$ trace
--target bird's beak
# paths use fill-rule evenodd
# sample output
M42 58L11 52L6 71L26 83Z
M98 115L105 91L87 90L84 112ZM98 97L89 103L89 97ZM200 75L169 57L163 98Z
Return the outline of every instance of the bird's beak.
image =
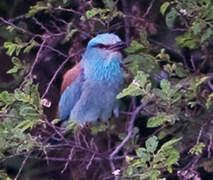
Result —
M117 51L127 47L127 44L121 41L122 42L119 42L110 46L109 49L110 50Z

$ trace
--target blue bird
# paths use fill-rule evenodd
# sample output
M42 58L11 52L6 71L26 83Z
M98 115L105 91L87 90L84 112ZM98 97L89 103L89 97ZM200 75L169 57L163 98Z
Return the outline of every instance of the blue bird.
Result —
M94 122L99 119L102 121L107 121L111 117L113 112L118 117L118 104L116 99L116 95L121 91L123 82L123 73L120 64L122 60L122 56L120 50L126 46L117 35L110 33L103 33L105 34L100 34L90 40L80 62L75 66L71 69L66 72L63 79L61 90L62 95L61 95L59 103L59 117L61 120L68 119L76 122L82 124L88 122Z

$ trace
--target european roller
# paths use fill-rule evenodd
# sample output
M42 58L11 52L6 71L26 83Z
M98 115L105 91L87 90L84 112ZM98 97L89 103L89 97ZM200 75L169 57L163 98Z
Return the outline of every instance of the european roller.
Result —
M59 117L61 120L68 119L74 121L78 123L83 124L87 122L96 122L98 119L102 121L107 121L113 114L118 115L118 102L117 104L116 96L121 90L123 82L123 73L120 64L122 60L122 56L120 50L126 46L117 35L110 33L103 33L105 34L100 34L90 40L80 62L71 69L66 72L63 79L61 90L61 95L59 103Z

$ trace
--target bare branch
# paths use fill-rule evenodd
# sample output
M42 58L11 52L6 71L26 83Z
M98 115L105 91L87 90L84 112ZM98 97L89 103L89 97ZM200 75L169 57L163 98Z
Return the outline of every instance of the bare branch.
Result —
M149 13L155 1L156 0L152 0L144 15L143 16L144 19Z
M69 162L71 162L73 155L74 148L73 147L70 151L70 153L64 168L61 172L61 173L65 173L63 172L67 169Z
M133 128L136 117L139 112L144 108L144 104L143 103L137 107L132 114L131 117L128 127L128 133L126 137L124 139L120 144L120 145L116 147L116 148L110 155L110 159L113 159L114 157L121 149L131 137L132 135Z
M18 26L17 26L13 23L4 19L3 17L0 17L0 21L1 21L6 24L9 25L15 29L21 32L30 36L34 36L41 37L41 35L36 35Z
M45 97L49 90L51 86L58 74L66 63L71 59L69 58L71 58L78 55L82 53L82 50L78 52L68 57L67 56L67 60L66 58L65 60L59 67L56 71L48 84L46 89L41 98L42 99Z
M19 177L26 163L29 158L29 157L32 152L33 151L30 151L23 161L21 167L19 169L18 173L14 179L14 180L18 180Z
M90 159L89 163L87 164L86 169L88 170L92 163L95 157L95 154L93 154Z

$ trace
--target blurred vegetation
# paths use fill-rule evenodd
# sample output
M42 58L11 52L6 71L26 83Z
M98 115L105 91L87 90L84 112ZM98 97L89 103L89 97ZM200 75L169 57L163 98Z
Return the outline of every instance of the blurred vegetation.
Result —
M0 179L6 180L13 179L116 179L154 180L175 179L213 179L213 142L213 105L213 54L213 4L211 0L177 0L171 1L161 0L157 1L153 0L146 1L134 0L103 0L99 1L75 0L14 1L2 0L0 4L0 29L1 59L2 65L0 77ZM124 57L122 64L125 75L125 87L116 97L121 100L119 118L112 118L108 124L101 123L91 124L83 128L69 121L65 128L59 126L57 116L57 105L60 94L60 86L63 73L80 60L83 51L88 41L95 35L104 32L112 32L118 35L130 45L123 51Z

